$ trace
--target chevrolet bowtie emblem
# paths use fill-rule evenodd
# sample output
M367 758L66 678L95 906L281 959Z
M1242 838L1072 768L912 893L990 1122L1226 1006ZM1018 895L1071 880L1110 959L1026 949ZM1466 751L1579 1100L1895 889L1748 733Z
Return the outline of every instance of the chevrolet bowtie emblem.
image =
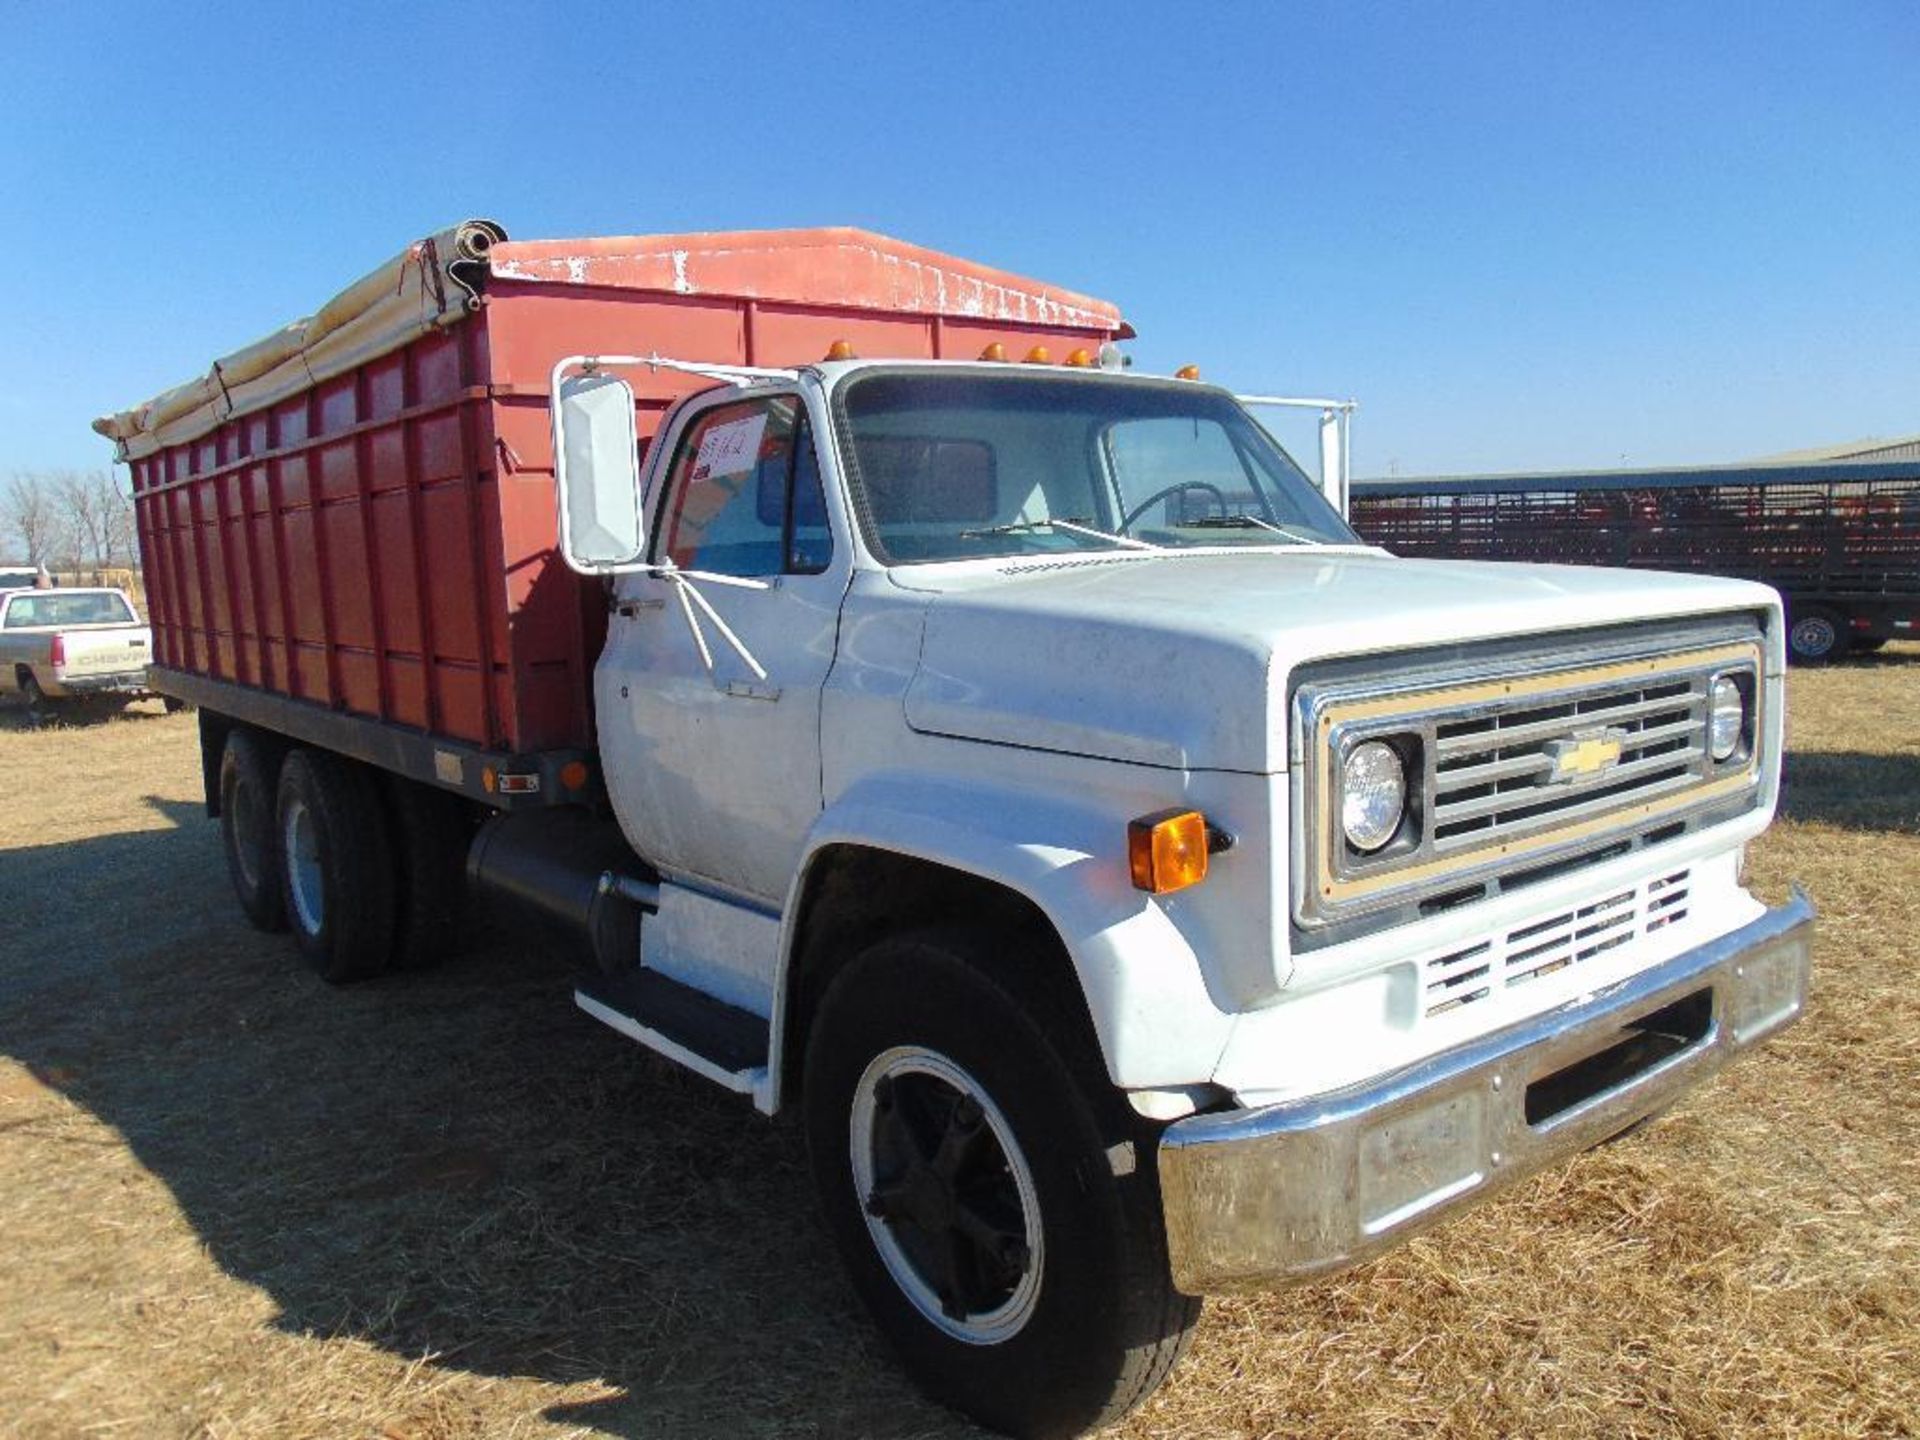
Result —
M1619 762L1625 737L1624 731L1606 730L1549 742L1544 750L1551 762L1551 769L1546 778L1547 784L1570 784L1591 780L1613 769Z

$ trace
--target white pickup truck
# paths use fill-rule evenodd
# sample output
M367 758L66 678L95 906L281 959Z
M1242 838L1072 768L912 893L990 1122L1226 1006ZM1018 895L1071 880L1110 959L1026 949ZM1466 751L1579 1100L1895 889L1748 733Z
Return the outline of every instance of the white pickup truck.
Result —
M1743 887L1741 853L1773 815L1784 724L1780 598L1755 583L1595 569L1399 560L1366 544L1234 395L1193 378L1133 374L1109 344L1050 362L1023 315L1126 338L1116 311L858 231L509 243L477 223L417 247L328 308L147 405L98 422L131 461L162 646L155 686L200 706L207 789L242 906L335 981L420 957L465 904L508 900L563 925L587 958L577 1004L627 1036L773 1113L801 1111L825 1221L874 1319L928 1392L1013 1434L1059 1436L1112 1420L1148 1396L1180 1355L1205 1294L1331 1274L1650 1116L1802 1011L1813 917L1802 897L1771 911ZM854 316L876 348L913 345L986 346L979 359L858 359L820 328L882 301L894 314ZM570 750L501 744L502 719L587 708L592 726ZM633 350L681 334L691 354L573 354L617 335ZM755 368L754 346L826 360ZM493 244L487 271L434 266ZM539 635L578 636L513 669Z
M18 692L36 714L61 701L126 701L147 693L147 670L151 649L151 629L138 619L129 598L118 589L18 589L0 591L0 692Z

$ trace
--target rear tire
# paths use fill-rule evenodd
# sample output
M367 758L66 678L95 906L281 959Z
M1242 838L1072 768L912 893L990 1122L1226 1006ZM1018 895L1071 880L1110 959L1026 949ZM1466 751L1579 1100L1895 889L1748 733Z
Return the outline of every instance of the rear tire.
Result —
M231 883L241 908L252 925L268 933L287 929L281 855L276 824L277 767L275 754L252 733L238 727L229 733L222 751L219 779L222 841Z
M1062 1437L1116 1421L1156 1390L1183 1352L1201 1304L1171 1286L1151 1129L1134 1115L1076 1039L1084 1018L1061 1024L1028 996L1019 1000L985 969L1010 938L930 931L879 943L851 962L828 988L809 1036L803 1096L811 1163L825 1218L862 1300L913 1378L932 1397L1016 1437Z
M467 892L465 864L472 833L460 801L450 793L393 776L387 786L400 874L392 962L400 969L426 968L457 952L463 943Z
M1804 665L1819 665L1832 663L1844 657L1850 648L1851 636L1844 617L1834 610L1816 604L1796 608L1791 615L1788 642L1789 660Z
M305 960L322 979L337 985L376 975L387 968L393 947L396 910L393 849L386 816L373 775L363 766L317 750L294 750L281 766L276 811L276 831L284 858L282 872L287 920Z
M20 676L21 692L26 708L30 724L37 726L46 722L52 715L52 704L42 689L36 677L30 671Z

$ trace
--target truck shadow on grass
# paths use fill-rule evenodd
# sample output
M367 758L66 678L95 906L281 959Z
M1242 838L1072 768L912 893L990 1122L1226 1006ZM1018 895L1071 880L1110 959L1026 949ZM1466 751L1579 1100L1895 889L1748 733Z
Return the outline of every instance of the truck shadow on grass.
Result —
M193 805L154 801L180 828L0 853L0 895L25 896L60 875L63 911L92 917L77 936L28 912L19 943L0 946L0 1048L118 1131L142 1165L168 1187L215 1262L276 1302L279 1327L299 1335L361 1338L406 1361L432 1354L439 1369L558 1383L604 1381L587 1399L549 1405L547 1419L616 1436L788 1435L957 1436L981 1433L920 1399L897 1374L843 1279L816 1214L800 1136L603 1029L572 1007L567 971L556 961L501 942L440 967L335 991L303 971L288 940L247 930L227 896L216 831Z
M1794 750L1785 756L1779 814L1790 820L1849 829L1920 834L1920 754L1899 754Z

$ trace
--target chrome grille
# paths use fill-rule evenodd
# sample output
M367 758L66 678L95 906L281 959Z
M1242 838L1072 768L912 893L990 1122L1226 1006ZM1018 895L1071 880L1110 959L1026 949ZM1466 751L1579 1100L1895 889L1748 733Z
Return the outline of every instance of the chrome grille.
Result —
M1681 869L1595 901L1530 921L1501 934L1428 958L1421 967L1425 1015L1432 1018L1491 997L1495 991L1514 988L1577 965L1684 920L1689 913L1690 871Z
M1519 702L1436 724L1429 774L1433 847L1438 853L1561 824L1698 782L1705 775L1708 675L1704 674L1565 698L1546 704ZM1556 753L1577 754L1584 743L1597 746L1596 754L1617 746L1617 758L1594 778L1563 780L1556 775Z
M1595 643L1551 659L1529 649L1477 666L1461 661L1403 675L1370 674L1354 663L1346 673L1306 679L1294 691L1294 749L1302 780L1294 789L1295 819L1305 843L1295 851L1295 915L1304 926L1329 931L1385 910L1407 921L1670 839L1708 815L1726 815L1765 801L1763 757L1772 727L1763 710L1762 642L1757 630L1702 623L1681 641ZM1395 750L1406 770L1410 794L1401 829L1377 850L1363 852L1348 842L1340 822L1341 766L1355 747L1377 741ZM1711 689L1721 675L1735 680L1747 712L1734 753L1716 762L1708 752Z

